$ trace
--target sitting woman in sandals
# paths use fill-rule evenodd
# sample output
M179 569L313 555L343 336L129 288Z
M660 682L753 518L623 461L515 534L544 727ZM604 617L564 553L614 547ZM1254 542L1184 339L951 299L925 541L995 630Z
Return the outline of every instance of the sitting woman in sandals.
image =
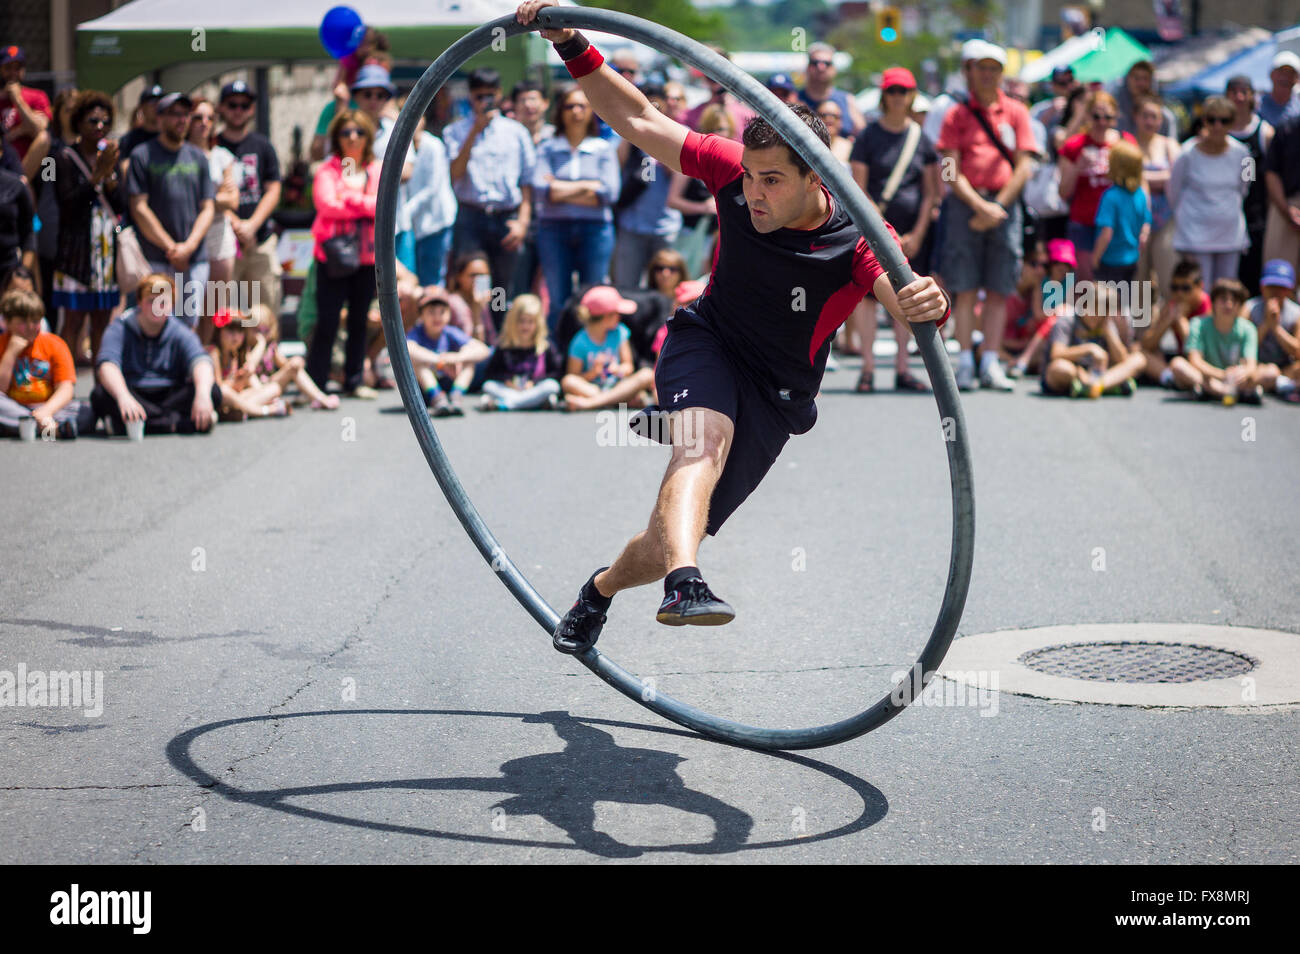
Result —
M221 421L242 421L251 417L284 416L290 413L290 407L282 398L283 391L298 369L288 363L264 384L259 380L256 370L258 340L257 327L250 322L244 325L245 316L237 312L219 311L212 317L217 340L208 348L215 370L215 380L222 394Z
M291 367L296 371L292 379L305 399L309 400L313 409L333 410L339 408L340 400L338 396L325 393L305 371L305 358L298 356L287 358L279 351L279 325L273 312L267 305L259 304L249 309L249 320L256 329L258 341L248 358L249 365L254 367L260 383L266 384L287 367Z
M574 337L569 346L566 373L561 382L567 410L588 410L624 404L631 408L641 408L654 401L654 370L648 367L636 371L630 341L631 330L619 319L636 312L636 303L623 298L612 286L594 286L583 295L576 313L584 326Z

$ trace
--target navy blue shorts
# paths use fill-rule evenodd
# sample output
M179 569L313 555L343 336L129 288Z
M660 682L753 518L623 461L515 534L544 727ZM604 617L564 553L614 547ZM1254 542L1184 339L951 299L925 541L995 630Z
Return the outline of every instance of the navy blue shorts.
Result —
M700 406L726 415L734 423L734 439L710 502L706 532L714 536L725 521L758 486L792 434L802 434L814 425L817 411L811 395L795 395L759 383L739 366L715 334L707 327L679 316L672 319L655 371L656 389L660 406L666 413Z

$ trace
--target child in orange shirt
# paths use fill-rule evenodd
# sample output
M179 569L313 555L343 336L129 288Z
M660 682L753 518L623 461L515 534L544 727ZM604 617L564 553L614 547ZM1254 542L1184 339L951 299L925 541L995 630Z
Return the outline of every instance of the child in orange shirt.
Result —
M7 331L0 335L0 433L16 434L20 419L34 417L44 440L77 438L81 402L73 400L76 374L70 350L58 335L41 331L44 306L39 296L27 290L12 290L0 297L0 309Z

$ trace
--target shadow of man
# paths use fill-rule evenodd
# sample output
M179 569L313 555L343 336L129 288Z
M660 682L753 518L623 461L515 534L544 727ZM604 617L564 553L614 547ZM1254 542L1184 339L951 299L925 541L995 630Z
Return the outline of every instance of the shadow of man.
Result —
M712 854L736 850L743 846L754 826L750 815L708 794L689 789L676 770L685 757L652 749L619 747L609 733L577 721L564 711L550 711L523 718L525 723L549 723L566 744L563 751L505 761L500 768L504 778L495 790L519 793L492 806L512 815L537 815L564 831L581 849L606 857L638 857L644 850L619 841L595 828L595 804L600 801L637 805L661 805L708 818L714 825L713 839L703 844L676 846L681 851Z

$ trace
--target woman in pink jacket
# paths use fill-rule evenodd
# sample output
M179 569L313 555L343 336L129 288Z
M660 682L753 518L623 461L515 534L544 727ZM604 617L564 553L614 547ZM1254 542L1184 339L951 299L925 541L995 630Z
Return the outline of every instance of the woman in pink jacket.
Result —
M341 110L327 129L332 153L314 176L313 199L317 214L311 229L315 240L317 321L308 352L307 369L312 379L324 385L329 379L332 353L344 304L348 311L343 390L352 397L373 399L377 392L364 385L368 310L376 291L374 259L374 221L381 162L373 157L375 126L369 116L359 110Z

